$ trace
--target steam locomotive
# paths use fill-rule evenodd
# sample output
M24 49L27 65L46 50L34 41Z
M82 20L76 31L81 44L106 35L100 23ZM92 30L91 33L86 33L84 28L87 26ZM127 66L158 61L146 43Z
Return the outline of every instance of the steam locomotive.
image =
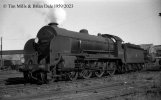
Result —
M140 46L128 43L123 43L123 40L117 36L112 35L108 34L100 34L97 36L89 35L87 30L85 28L79 32L75 32L58 27L56 23L51 23L46 26L42 27L37 34L37 36L35 39L31 39L27 41L24 47L24 51L25 53L23 61L24 65L19 70L23 72L25 80L36 80L42 83L46 83L49 81L54 81L63 78L67 78L70 80L75 80L79 77L87 79L94 75L97 77L101 77L106 74L112 75L116 72L120 73L124 73L133 70L141 70L145 62L144 55L144 50L140 48Z

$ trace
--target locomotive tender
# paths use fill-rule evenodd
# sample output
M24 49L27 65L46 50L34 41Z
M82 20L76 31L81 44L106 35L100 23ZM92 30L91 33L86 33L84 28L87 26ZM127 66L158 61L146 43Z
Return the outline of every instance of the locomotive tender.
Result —
M107 73L112 75L116 72L123 73L130 70L140 70L144 64L144 50L139 47L139 46L127 43L123 43L122 39L116 36L107 34L98 35L100 36L89 35L87 30L83 30L79 32L75 32L64 29L58 27L56 23L50 23L50 24L41 28L38 33L36 38L28 40L24 47L25 56L24 54L24 65L19 70L23 72L25 80L29 80L33 79L38 81L42 83L46 83L50 80L53 80L65 77L71 80L76 80L79 76L87 79L94 75L100 77Z

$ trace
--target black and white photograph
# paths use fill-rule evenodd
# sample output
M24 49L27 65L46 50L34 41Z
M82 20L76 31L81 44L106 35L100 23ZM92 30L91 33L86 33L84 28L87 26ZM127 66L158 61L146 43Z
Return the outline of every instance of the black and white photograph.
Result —
M0 0L0 100L161 100L161 0Z

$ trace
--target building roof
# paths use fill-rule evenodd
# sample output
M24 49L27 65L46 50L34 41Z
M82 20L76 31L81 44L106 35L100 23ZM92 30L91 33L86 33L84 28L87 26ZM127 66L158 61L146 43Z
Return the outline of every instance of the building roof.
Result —
M2 50L2 55L6 55L19 54L24 54L24 51L22 50L4 50L3 52ZM0 53L1 55L1 51Z

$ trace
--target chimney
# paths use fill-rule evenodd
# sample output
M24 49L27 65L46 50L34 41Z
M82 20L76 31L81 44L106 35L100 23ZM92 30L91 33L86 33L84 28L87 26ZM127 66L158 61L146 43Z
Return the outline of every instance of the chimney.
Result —
M88 34L88 30L86 29L82 29L78 32L85 34Z
M47 25L52 26L56 26L57 28L58 24L59 23L52 22L54 23L50 23Z

